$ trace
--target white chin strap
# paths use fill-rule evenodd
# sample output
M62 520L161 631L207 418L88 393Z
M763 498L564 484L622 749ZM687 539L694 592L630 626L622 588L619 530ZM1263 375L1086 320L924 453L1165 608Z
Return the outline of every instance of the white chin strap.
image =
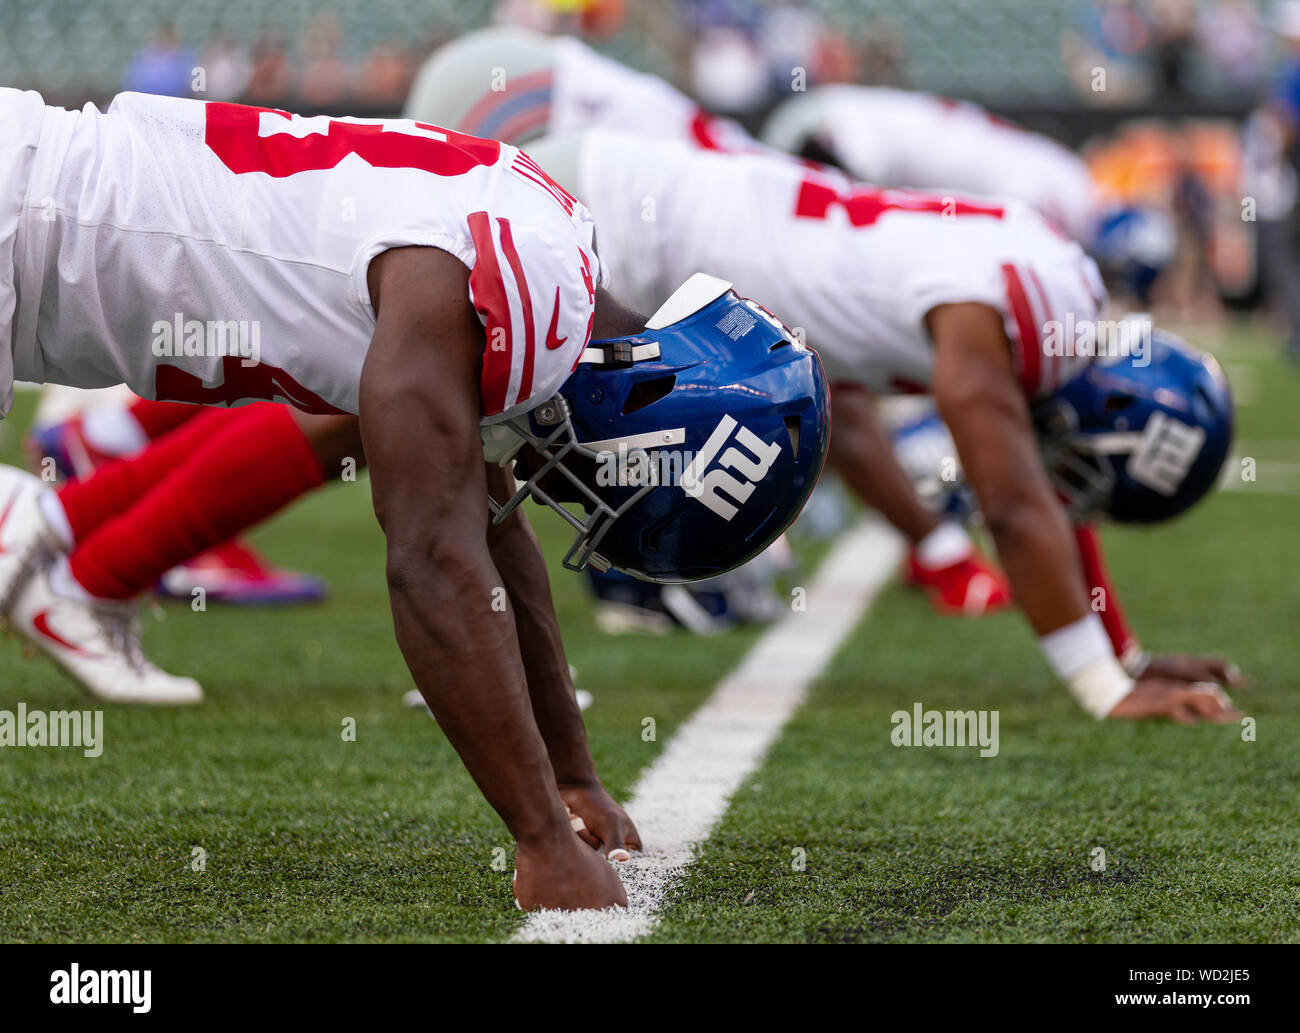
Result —
M643 361L661 358L660 345L653 342L634 344L621 340L616 340L602 346L589 347L582 353L578 364L605 365L630 365Z

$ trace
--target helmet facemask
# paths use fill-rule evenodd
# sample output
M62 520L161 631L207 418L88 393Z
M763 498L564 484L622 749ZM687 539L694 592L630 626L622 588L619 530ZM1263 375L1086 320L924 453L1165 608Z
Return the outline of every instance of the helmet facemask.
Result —
M566 569L579 571L589 564L603 573L613 565L596 551L601 540L617 520L655 487L654 483L646 483L617 505L611 505L575 467L590 465L593 471L601 463L601 453L578 441L568 404L562 395L556 395L527 415L514 417L503 422L519 439L513 454L517 467L522 462L529 466L528 475L508 501L501 503L489 498L494 525L500 524L528 497L552 509L576 531L576 537L561 561ZM544 436L534 431L534 423L543 431L549 430ZM524 459L520 456L525 447L529 450ZM576 503L582 511L570 509Z
M1115 485L1115 473L1108 457L1093 450L1085 440L1077 438L1042 442L1041 453L1054 489L1064 502L1072 520L1079 524L1109 517L1108 509Z

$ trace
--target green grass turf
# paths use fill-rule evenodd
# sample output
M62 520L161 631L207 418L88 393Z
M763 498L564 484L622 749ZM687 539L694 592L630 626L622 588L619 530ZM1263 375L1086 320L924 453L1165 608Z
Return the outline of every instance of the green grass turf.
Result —
M657 940L1231 940L1300 938L1300 872L1294 790L1300 770L1296 685L1300 498L1256 492L1221 495L1179 524L1156 532L1108 531L1107 545L1131 615L1151 647L1223 650L1256 678L1242 704L1258 721L1258 741L1242 743L1240 729L1095 724L1053 684L1020 619L941 621L913 594L891 587L746 787L669 903ZM196 675L209 693L203 707L184 711L106 708L104 756L87 760L76 750L0 749L0 939L30 941L492 940L507 937L521 920L509 902L510 841L428 716L400 705L409 682L392 638L382 575L382 547L364 481L324 490L262 529L254 539L280 563L325 574L335 594L321 607L254 612L166 605L162 623L147 617L146 648L163 667ZM753 640L753 632L712 639L609 639L596 634L575 577L556 572L553 585L572 660L596 701L587 718L595 756L613 791L622 793ZM1265 439L1300 461L1299 376L1274 357L1264 336L1238 331L1222 346L1234 369L1249 367L1255 402L1241 411L1242 440ZM919 700L928 707L999 709L1001 754L988 760L971 750L892 747L888 715ZM0 708L62 709L89 705L66 677L0 642ZM30 397L0 427L0 453L13 458ZM534 520L550 547L564 540L557 520ZM641 741L642 718L657 719L658 742ZM1106 872L1089 869L1094 847L1107 851ZM342 741L342 720L356 719L357 741ZM206 851L206 871L191 870L192 848ZM806 851L806 871L791 870L794 848ZM506 850L504 871L492 868L494 849Z
M326 575L334 593L323 606L252 611L211 606L201 614L174 602L145 615L145 647L160 666L196 676L208 690L202 708L181 710L105 707L103 756L88 760L78 749L0 749L0 941L482 940L506 937L519 923L508 892L514 846L428 715L400 703L410 682L392 636L383 575L383 541L370 509L366 480L322 490L259 531L255 541L279 563ZM611 789L624 794L670 734L753 641L753 631L717 639L606 639L595 632L577 578L554 571L557 606L570 635L570 659L597 698L588 718L593 751ZM44 658L25 660L15 639L0 641L0 709L70 709L93 705ZM0 425L0 451L12 462L33 398L20 395L13 418ZM560 522L542 514L535 522L558 557L566 540ZM643 718L656 720L657 740L642 741ZM343 719L356 722L356 742L342 741ZM195 847L206 852L204 872L190 868ZM504 871L492 867L496 848L504 849Z
M1258 490L1219 495L1184 520L1156 530L1109 529L1104 536L1117 586L1146 645L1158 651L1215 651L1236 659L1255 681L1238 699L1256 722L1256 742L1243 742L1241 728L1093 723L1052 682L1028 629L1017 615L972 621L932 619L923 600L896 586L888 589L759 772L741 791L666 913L658 940L905 941L1294 941L1300 938L1300 857L1295 788L1300 780L1299 629L1300 497L1263 494L1274 485L1256 482ZM1239 441L1290 438L1292 462L1300 464L1300 376L1249 334L1238 334L1222 351L1253 374L1255 402L1241 409ZM890 715L919 701L931 709L996 709L1000 715L1000 754L983 760L975 749L894 747ZM1094 848L1105 850L1105 871L1092 870ZM805 851L805 870L794 870L794 848Z

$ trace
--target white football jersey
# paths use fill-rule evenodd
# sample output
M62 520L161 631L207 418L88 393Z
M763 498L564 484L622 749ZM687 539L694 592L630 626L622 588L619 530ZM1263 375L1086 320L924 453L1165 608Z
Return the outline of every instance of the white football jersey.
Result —
M1089 360L1073 343L1074 327L1096 318L1105 292L1093 260L1028 207L1012 199L935 196L857 186L840 174L806 167L784 159L703 151L673 142L594 130L553 144L578 148L573 161L556 161L555 168L577 168L575 190L598 218L601 254L619 298L646 307L692 273L700 270L732 281L739 293L757 300L797 331L818 351L832 380L858 381L883 392L925 391L931 382L932 347L923 319L930 310L945 303L979 302L1003 313L1022 385L1029 398L1045 396L1072 378Z
M853 178L876 185L1006 196L1024 202L1085 244L1095 231L1100 200L1088 168L1078 156L1054 140L1004 121L979 106L930 94L880 87L832 84L786 100L775 110L763 132L764 142L786 150L808 135L823 140Z
M357 412L360 374L376 322L366 279L370 261L385 249L411 245L435 246L459 258L470 271L469 296L486 330L480 401L486 422L525 410L554 394L572 371L590 334L599 266L593 247L590 214L517 149L407 120L306 118L272 110L127 93L106 111L46 109L19 224L15 255L19 303L14 329L14 372L18 378L88 387L124 382L146 398L226 405L265 399L285 400L309 412ZM0 117L13 99L0 94Z

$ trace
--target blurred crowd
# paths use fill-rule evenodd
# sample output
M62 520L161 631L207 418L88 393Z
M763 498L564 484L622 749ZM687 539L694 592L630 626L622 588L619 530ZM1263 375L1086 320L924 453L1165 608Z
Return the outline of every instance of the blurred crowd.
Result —
M492 19L603 38L654 33L657 56L707 108L734 115L761 112L792 89L832 82L917 86L907 76L907 39L897 23L838 6L838 17L810 0L678 0L641 9L618 0L567 4L548 0L499 0ZM1069 10L1061 40L1061 58L1077 98L1090 105L1136 105L1181 96L1248 97L1266 87L1278 63L1278 24L1287 6L1245 0L1062 0ZM148 92L321 108L348 103L368 109L399 108L422 57L454 33L451 29L428 31L420 38L391 38L358 53L336 14L323 12L308 21L294 40L271 24L250 41L218 28L204 41L182 40L172 24L163 24L131 59L121 86Z
M349 58L341 20L336 15L324 12L309 21L293 44L275 27L265 27L248 46L226 31L218 30L196 49L181 39L172 23L163 23L130 62L123 75L123 89L173 96L196 96L205 99L281 106L288 102L318 109L347 104L370 109L400 110L420 61L450 34L431 33L422 41L390 40L379 43L355 60Z
M743 0L681 0L682 19L692 38L687 73L690 89L706 108L730 114L743 114L766 109L774 101L798 89L833 82L854 82L888 86L902 82L903 35L896 25L884 19L855 16L851 26L825 14L803 0L779 0L761 5Z
M1091 0L1082 6L1062 37L1062 58L1078 97L1090 103L1135 103L1153 98L1212 93L1238 95L1254 93L1266 82L1274 52L1274 35L1267 8L1253 0ZM1099 88L1095 70L1105 68L1106 82Z
M324 12L309 20L295 39L269 24L249 43L220 28L199 44L181 38L174 23L163 23L133 57L123 75L122 89L158 94L319 109L347 104L365 109L400 109L420 61L454 31L432 30L419 39L389 39L356 56L337 14ZM759 112L790 91L792 69L798 69L806 86L833 81L898 82L902 35L886 21L855 21L851 32L842 24L819 13L804 0L781 0L763 5L747 0L678 0L680 20L659 41L667 61L706 106L727 113ZM535 0L504 0L495 6L493 21L522 24L548 31L569 30L600 39L627 27L627 11L621 3L586 4L578 15L557 14L557 6Z

